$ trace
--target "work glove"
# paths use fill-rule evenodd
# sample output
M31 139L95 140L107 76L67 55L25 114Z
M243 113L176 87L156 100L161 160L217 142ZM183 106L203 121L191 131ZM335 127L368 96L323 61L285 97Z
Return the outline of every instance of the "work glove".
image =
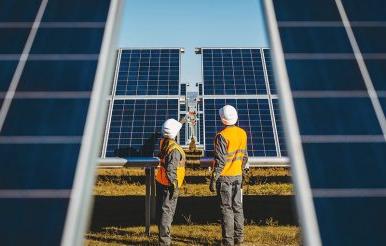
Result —
M216 185L217 179L215 177L214 173L213 173L210 180L209 190L212 192L215 192L216 190Z

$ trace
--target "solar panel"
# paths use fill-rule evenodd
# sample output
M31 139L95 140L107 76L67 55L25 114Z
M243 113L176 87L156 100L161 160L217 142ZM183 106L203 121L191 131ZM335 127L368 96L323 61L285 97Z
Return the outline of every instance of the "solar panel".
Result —
M239 113L239 124L248 132L248 148L250 156L259 157L277 157L286 156L286 150L282 135L280 123L279 110L274 104L275 99L277 99L276 90L272 72L270 49L248 48L202 48L203 75L203 85L205 120L205 148L208 155L213 155L213 139L217 132L223 127L218 115L218 110L223 106L227 104L235 106Z
M159 143L161 135L161 128L164 121L169 118L178 119L178 99L149 99L145 100L139 99L137 100L115 100L112 111L111 122L109 128L109 132L107 146L106 157L110 157L119 156L123 157L138 156L153 156L154 152L159 150Z
M204 89L204 93L207 95L232 95L255 94L267 94L261 53L261 49L205 49L202 50Z
M79 155L94 79L109 7L110 1L42 1L6 1L0 1L0 96L2 101L0 115L0 161L1 165L0 184L0 231L1 245L57 245L61 243L68 208L71 201L70 195L73 190L74 177Z
M296 148L296 123L290 122L286 123L291 145L294 170L301 170L302 175L294 173L294 178L298 181L299 213L302 220L307 244L318 245L319 233L322 245L386 245L386 237L384 231L386 214L382 208L386 202L386 159L385 82L385 34L386 9L385 2L380 0L362 1L341 0L331 1L298 1L265 1L269 22L274 57L282 93L287 95L285 69L288 71L289 85L291 89L303 150ZM299 157L304 154L310 184L304 183L303 163ZM291 119L290 111L291 101L283 101L284 114L288 114L287 119ZM286 67L282 67L280 41L283 49ZM273 21L273 12L276 12L277 27ZM304 211L304 207L310 207L311 211ZM274 34L279 34L279 40ZM309 189L311 197L307 196ZM312 216L315 210L316 218Z
M266 99L205 99L204 103L205 111L205 130L206 150L209 155L211 155L214 149L214 138L218 132L224 127L218 115L218 112L220 108L227 104L233 105L238 111L239 120L238 121L238 125L244 129L245 129L248 135L248 154L251 156L277 156L276 148L268 100Z
M175 95L179 93L179 77L180 71L179 67L180 63L180 49L126 49L121 51L118 58L120 62L116 90L116 95Z

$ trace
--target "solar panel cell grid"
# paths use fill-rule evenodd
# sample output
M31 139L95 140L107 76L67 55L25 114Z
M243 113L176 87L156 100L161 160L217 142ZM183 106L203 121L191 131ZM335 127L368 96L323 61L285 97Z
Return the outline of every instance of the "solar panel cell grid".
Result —
M205 127L206 151L210 156L214 149L213 145L215 136L223 127L220 119L218 115L218 110L223 106L227 104L233 105L238 111L239 118L238 125L244 129L245 129L248 135L248 152L250 156L277 156L276 150L274 136L270 114L268 100L248 99L205 99L204 103L205 105Z
M179 73L180 53L179 49L172 49L150 50L142 49L144 50L122 50L116 91L116 95L179 95Z
M255 94L267 94L266 89L262 61L260 51L259 49L203 49L204 83L204 90L206 95L232 95Z
M320 234L323 245L383 245L386 241L385 233L378 228L383 228L385 215L381 207L384 203L386 148L384 123L385 105L384 86L385 70L383 69L385 48L384 41L385 2L380 0L362 1L353 0L321 1L300 1L274 1L274 5L290 83L294 100L297 119L303 145L303 149L310 181ZM304 220L305 235L310 239L315 237L309 227L314 221ZM373 84L377 95L369 97ZM365 67L359 57L359 51L365 59ZM350 23L345 21L346 29L341 21L346 19L345 12ZM383 113L378 110L378 102L383 106ZM356 42L359 47L354 57ZM348 38L352 29L354 36ZM304 177L299 178L293 175L300 182ZM357 225L367 225L365 229ZM368 69L370 77L365 76ZM277 30L272 24L271 30ZM355 217L356 223L351 223Z
M99 1L89 8L91 1L64 1L32 1L0 1L0 85L1 101L3 101L12 79L16 89L15 97L6 98L11 102L8 112L2 103L2 112L7 112L4 123L0 130L0 152L1 160L0 189L1 208L0 237L4 245L60 245L61 239L76 167L89 104L89 93L93 85L99 53L110 1ZM42 22L55 21L62 23L41 23L35 37L29 28L35 20L41 22L37 16L39 8L43 14ZM91 28L79 28L79 21L96 21L102 22ZM22 51L29 53L25 66L18 60ZM29 51L26 41L30 34L33 48ZM21 77L14 76L17 64L20 64ZM72 92L84 90L85 94ZM85 24L93 26L93 22ZM43 198L35 199L43 194ZM9 198L16 195L17 199ZM35 93L41 90L45 93ZM84 53L92 56L85 57Z
M116 100L114 104L110 126L107 148L106 157L119 156L152 156L156 150L158 151L161 132L161 127L164 121L169 118L178 119L178 100L172 99L163 99L139 100Z

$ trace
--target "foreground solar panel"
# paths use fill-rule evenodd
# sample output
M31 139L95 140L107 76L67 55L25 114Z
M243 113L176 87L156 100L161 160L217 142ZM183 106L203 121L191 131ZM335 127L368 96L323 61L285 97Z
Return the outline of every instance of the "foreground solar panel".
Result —
M49 0L13 1L1 0L0 5L0 91L1 98L0 125L0 207L0 245L60 245L68 210L79 187L73 187L74 177L79 156L85 151L84 146L80 149L90 102L90 97L93 86L110 4L108 0L96 1L70 1ZM85 220L69 226L80 229L78 223L83 225Z
M184 49L174 48L144 49L122 49L118 50L116 75L112 89L112 93L110 103L110 110L106 124L105 137L102 153L102 157L115 157L154 156L158 150L162 123L169 118L173 118L178 119L180 106L179 103L179 92L184 88L180 87L180 56Z
M386 85L386 44L386 2L381 0L361 1L357 0L313 1L300 0L292 1L274 1L266 0L265 5L271 37L276 73L284 101L281 105L286 116L287 138L292 151L290 155L298 191L298 206L306 243L310 245L322 245L386 245L386 236L384 232L386 216L385 208L386 202L386 125L385 117L386 107L385 93ZM309 184L305 178L306 172L304 168L303 155L308 173ZM292 100L296 115L291 115ZM302 146L296 146L297 139L301 140ZM292 92L292 99L284 96L290 94L289 88ZM293 120L292 116L296 116L298 124Z
M271 58L269 49L247 48L203 48L197 52L202 53L204 87L203 91L205 118L205 146L206 154L210 156L213 155L213 139L217 132L221 130L223 126L218 115L218 110L223 106L227 104L235 106L238 111L240 120L238 124L246 130L248 134L248 147L249 155L255 157L277 157L286 156L286 151L282 135L280 123L279 109L275 105L274 101L278 101L272 73Z

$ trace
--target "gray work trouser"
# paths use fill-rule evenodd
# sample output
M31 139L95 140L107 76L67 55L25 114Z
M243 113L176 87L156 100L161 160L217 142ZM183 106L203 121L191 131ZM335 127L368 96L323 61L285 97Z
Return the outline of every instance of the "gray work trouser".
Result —
M242 243L244 239L244 219L241 188L242 180L242 176L220 176L216 184L217 194L219 200L222 217L222 245L232 245Z
M159 233L159 245L171 245L171 236L170 232L171 226L176 208L178 195L178 190L173 190L166 186L162 185L157 182L157 190L156 194L157 198L157 218Z

